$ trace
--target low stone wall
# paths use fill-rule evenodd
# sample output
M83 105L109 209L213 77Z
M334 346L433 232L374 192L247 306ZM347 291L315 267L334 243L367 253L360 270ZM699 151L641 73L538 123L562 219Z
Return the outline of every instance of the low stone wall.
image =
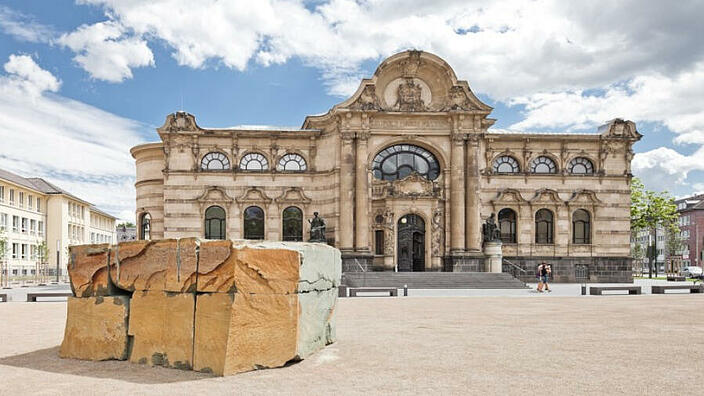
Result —
M282 366L290 361L303 359L335 340L335 308L341 274L340 251L323 244L277 242L203 241L193 238L163 240L126 242L115 245L87 245L70 247L69 275L75 297L69 298L65 336L59 352L61 357L94 360L114 359L225 375L262 368Z
M545 262L550 264L552 268L552 282L565 283L576 282L575 273L575 269L577 265L584 265L588 266L589 278L588 282L595 283L632 283L632 259L628 257L503 257L503 258L526 270L526 275L518 278L525 282L536 282L536 269L541 262ZM506 263L503 268L507 268Z

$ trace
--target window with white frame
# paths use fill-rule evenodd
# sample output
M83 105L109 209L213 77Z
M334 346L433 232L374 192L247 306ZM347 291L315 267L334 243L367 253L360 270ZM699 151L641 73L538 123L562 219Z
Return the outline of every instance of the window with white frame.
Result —
M32 210L34 205L33 206L34 201L34 197L32 195L28 195L28 209Z
M13 232L19 232L20 220L19 216L13 216Z
M21 247L21 258L22 260L26 260L28 257L28 244L22 244Z
M37 212L41 212L41 198L37 197L36 202L36 210Z
M37 246L35 245L31 245L30 248L30 256L31 260L37 260Z
M10 205L14 205L15 203L15 190L13 189L9 189L9 201Z
M12 246L12 257L13 259L17 259L19 255L19 244L17 243L13 243Z
M28 231L28 219L26 218L22 218L21 221L21 232L23 233L27 233Z
M8 215L4 213L0 213L0 230L5 231L7 230L7 227Z
M36 235L36 220L32 219L31 221L30 219L30 234L32 235Z
M38 234L39 236L43 236L44 234L44 225L43 221L38 221Z
M24 192L20 191L19 194L19 207L22 208L24 207Z
M0 186L0 202L4 202L5 198L5 187L1 185Z

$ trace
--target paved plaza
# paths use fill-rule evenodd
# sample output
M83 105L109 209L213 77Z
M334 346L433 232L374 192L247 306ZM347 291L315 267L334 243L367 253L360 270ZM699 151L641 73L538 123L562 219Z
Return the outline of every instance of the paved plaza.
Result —
M118 361L92 362L58 359L57 352L63 333L66 306L64 302L22 303L0 303L0 394L70 395L115 393L140 395L217 394L409 394L414 393L467 394L679 394L701 394L703 384L697 379L704 368L704 344L699 336L704 330L704 295L642 295L638 296L587 296L539 298L473 297L348 298L338 301L338 341L307 360L279 369L262 370L229 377L219 378L188 371L146 367Z

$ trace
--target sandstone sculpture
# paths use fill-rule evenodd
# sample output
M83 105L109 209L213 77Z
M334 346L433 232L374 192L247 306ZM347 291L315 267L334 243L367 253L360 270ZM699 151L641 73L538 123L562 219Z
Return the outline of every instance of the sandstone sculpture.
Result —
M71 247L70 278L75 297L69 298L66 329L60 357L93 360L120 359L137 363L209 372L220 376L267 367L280 367L290 361L303 359L335 340L335 306L341 274L340 251L324 244L283 242L221 241L186 238L165 240L128 242L117 245L88 245Z

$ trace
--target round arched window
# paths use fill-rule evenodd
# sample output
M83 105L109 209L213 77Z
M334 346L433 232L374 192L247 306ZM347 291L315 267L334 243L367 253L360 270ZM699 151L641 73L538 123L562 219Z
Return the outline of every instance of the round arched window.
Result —
M240 162L239 168L242 170L258 171L267 170L269 166L268 161L262 154L258 153L246 153L242 158Z
M383 180L395 180L402 179L414 172L430 180L434 180L439 176L440 168L436 157L428 151L418 146L403 144L388 147L377 154L373 161L373 172L375 178Z
M494 160L493 169L494 173L519 173L519 167L518 163L514 157L508 156L501 156Z
M297 154L293 153L289 153L281 157L277 165L277 171L304 171L307 169L307 165L303 157Z
M556 173L556 166L554 161L550 158L546 156L540 156L532 161L530 171L531 169L531 173L548 174L552 174Z
M149 213L145 213L141 216L140 225L140 233L139 238L142 240L149 240L151 239L150 235L151 229L151 217Z
M206 170L226 170L230 169L230 164L229 160L225 154L218 152L210 152L204 156L201 162L201 169Z
M210 206L205 213L205 239L225 239L226 233L226 213L224 209L219 206Z
M571 160L569 164L569 169L570 173L575 174L593 174L594 170L592 162L588 159L583 157L578 157Z

